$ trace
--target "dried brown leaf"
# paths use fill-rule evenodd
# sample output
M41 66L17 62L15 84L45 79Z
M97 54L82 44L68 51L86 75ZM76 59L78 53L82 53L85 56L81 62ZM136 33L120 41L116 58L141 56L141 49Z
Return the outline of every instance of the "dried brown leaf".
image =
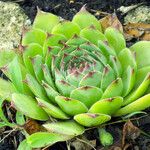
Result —
M134 38L141 40L145 40L150 41L150 24L138 23L129 23L125 25L124 28L124 32L126 40L129 41Z
M133 125L133 124L130 120L128 121L124 124L123 130L122 143L122 147L126 148L124 147L128 146L125 144L125 140L128 139L134 140L135 139L140 135L140 131L138 127L137 129L137 127Z
M120 31L121 32L123 32L123 28L121 23L118 19L118 18L115 13L114 14L110 14L105 17L101 19L100 18L100 22L102 26L103 31L105 31L105 29L109 27L113 27Z
M42 129L41 125L38 124L35 120L29 119L23 126L27 133L31 135L31 134L41 131Z

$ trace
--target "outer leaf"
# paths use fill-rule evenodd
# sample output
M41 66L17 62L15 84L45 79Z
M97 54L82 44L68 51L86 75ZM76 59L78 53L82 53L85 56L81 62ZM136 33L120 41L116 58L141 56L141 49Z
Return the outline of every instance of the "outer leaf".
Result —
M103 35L105 34L103 34L98 30L95 29L95 27L91 26L90 27L82 29L80 33L80 36L88 40L92 43L96 45L98 45L98 41L100 40L105 41L107 40L105 36Z
M39 83L38 82L32 75L28 74L27 73L26 78L25 82L26 82L28 86L31 90L36 96L45 100L46 101L48 101L48 99L45 91L41 84Z
M15 57L16 55L14 51L10 50L0 50L0 68L6 65L12 61Z
M47 13L42 11L38 9L38 12L34 21L33 26L34 28L38 28L50 33L51 33L52 30L54 26L58 24L59 22L59 17L56 16L50 13Z
M88 108L97 101L101 98L102 94L102 90L99 88L91 86L83 86L85 87L80 87L72 91L70 97L74 99L78 100L84 103Z
M125 96L125 100L123 104L124 105L126 105L132 102L140 97L145 93L148 88L150 84L150 74L149 72L139 87L132 92L126 97Z
M124 38L122 34L117 30L114 28L109 27L109 29L108 27L105 31L105 35L110 45L113 47L117 54L123 49L126 47L126 43Z
M73 121L67 121L63 122L49 123L43 125L48 131L64 135L72 136L76 136L84 133L84 127L83 127L75 122Z
M18 148L16 149L19 150L32 150L32 149L27 142L26 138L25 140L24 140L20 143Z
M114 115L115 116L121 116L131 113L138 111L144 110L145 109L149 107L150 107L150 94L148 94L140 98L126 106L117 111Z
M23 115L21 112L17 111L16 116L16 123L20 125L26 124L25 123L24 113Z
M8 67L8 71L10 75L10 78L13 84L17 90L18 92L23 93L24 93L24 89L22 79L23 81L22 74L22 73L20 65L17 57L15 57L11 63L10 63Z
M24 51L23 56L24 63L29 72L33 75L34 75L33 67L31 62L31 58L37 55L42 55L43 51L42 47L38 44L34 43L29 44L27 47L26 47Z
M2 99L6 99L10 101L11 97L11 95L14 91L15 93L15 90L13 86L10 82L5 80L1 78L0 79L0 98Z
M80 29L78 25L73 23L73 22L68 21L64 21L60 23L53 28L52 33L53 34L62 34L63 35L68 39L75 35L76 33L78 35L80 31Z
M26 32L24 36L23 34L22 45L25 46L32 43L36 43L42 46L43 46L45 40L47 36L45 32L39 29L31 29L31 30Z
M123 70L125 70L129 67L127 66L130 66L135 69L136 69L137 66L136 65L135 59L133 55L130 50L131 49L126 48L124 49L119 53L118 58L121 64Z
M128 95L128 94L132 89L134 87L135 81L135 76L136 74L134 69L129 66L125 71L123 74L122 78L123 84L123 91L122 95L124 96Z
M136 59L137 67L140 68L147 66L149 66L150 64L150 58L149 60L150 56L150 42L148 41L141 41L139 42L138 42L129 48L132 50L132 51L136 53Z
M36 98L38 102L38 105L44 109L47 113L48 115L54 117L54 118L63 119L69 119L69 118L60 108L56 106L41 99L37 98Z
M16 93L12 95L12 102L14 106L17 110L21 112L27 116L34 119L41 120L48 120L48 116L41 107L39 107L37 103L32 97L21 94L18 94Z
M115 113L121 106L123 102L123 98L118 96L118 97L109 98L100 100L94 104L93 105L90 109L89 112L92 113L101 113L111 115Z
M110 120L111 118L109 115L97 113L82 113L84 114L79 114L74 116L74 120L78 122L80 124L87 127L97 126L106 122Z
M81 29L83 29L92 25L96 27L97 29L101 31L101 27L100 22L94 17L96 16L94 16L87 11L86 10L84 5L79 12L74 16L72 22L73 22L79 25Z
M102 98L110 98L116 96L121 96L123 89L123 84L121 78L118 78L112 82L107 88L104 92Z
M61 135L56 133L40 132L36 132L38 133L35 133L27 137L27 143L33 148L39 148L44 147L48 145L50 146L57 142L61 141L65 141L71 138L70 136Z
M57 96L55 99L55 100L62 110L66 113L72 116L76 115L77 114L83 113L88 111L87 107L81 102L77 100L66 97L61 96Z

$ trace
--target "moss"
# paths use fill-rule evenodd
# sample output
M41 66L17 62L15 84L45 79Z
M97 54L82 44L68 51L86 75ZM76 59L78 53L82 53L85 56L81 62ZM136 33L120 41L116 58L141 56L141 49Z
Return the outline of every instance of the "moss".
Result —
M141 6L133 10L128 12L128 13L124 19L125 24L126 23L130 22L135 23L139 22L146 23L150 23L150 7L148 6Z
M1 29L0 36L0 49L12 49L18 46L20 40L22 28L23 28L23 24L28 25L30 24L30 22L26 15L24 14L22 10L19 6L20 5L9 2L1 2L0 0L0 21L1 19L0 26L0 31Z

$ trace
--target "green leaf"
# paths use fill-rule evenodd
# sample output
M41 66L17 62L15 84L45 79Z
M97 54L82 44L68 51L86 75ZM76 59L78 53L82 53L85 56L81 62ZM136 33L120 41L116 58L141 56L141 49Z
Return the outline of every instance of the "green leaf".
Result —
M24 140L20 143L18 148L16 149L19 150L32 150L32 147L28 146L30 145L28 144L26 139Z
M42 132L38 132L36 133L35 133L27 137L27 143L33 148L38 148L45 147L49 145L50 146L57 142L61 141L65 141L71 138L70 136L67 136L55 133Z
M67 114L73 116L77 114L83 113L88 111L87 107L81 102L77 100L66 97L61 96L57 96L55 99L55 100L61 109Z
M150 94L148 94L144 96L131 103L126 106L123 107L117 111L114 115L115 116L121 116L132 113L134 112L143 110L149 107L150 107Z
M98 41L100 40L105 41L107 40L104 34L103 34L98 30L94 28L96 27L91 26L90 27L82 29L80 33L80 36L88 40L92 43L96 45L98 45Z
M122 76L123 86L123 94L122 92L123 97L124 97L129 94L129 92L133 89L135 82L136 77L135 79L136 74L135 70L129 66L125 71L124 69L124 72Z
M98 101L94 104L92 106L89 111L91 113L99 113L111 115L115 113L122 105L123 101L123 98L118 96L116 97L104 99Z
M68 39L75 35L76 33L78 35L80 31L80 29L78 25L72 22L68 21L62 21L62 22L55 26L52 31L52 34L58 34L63 35Z
M150 42L148 41L142 41L138 42L131 46L130 48L134 53L135 51L136 57L137 68L139 69L143 67L149 66L150 64L150 58L149 60L150 56Z
M26 67L31 74L34 75L34 72L33 67L31 62L31 58L32 58L37 55L41 55L42 57L43 49L40 45L35 43L33 43L29 44L26 48L25 46L25 49L23 53L23 60Z
M10 50L0 50L0 68L3 67L9 63L14 59L16 55L14 51Z
M38 28L47 32L51 33L52 30L54 26L56 26L59 22L59 17L54 15L50 13L44 12L38 9L38 11L33 24L33 28Z
M129 67L127 66L130 66L135 69L137 68L136 63L134 56L130 50L131 49L126 48L124 49L119 53L118 58L121 64L123 70L125 70Z
M77 88L76 89L72 91L70 97L74 99L78 100L85 104L88 108L97 101L100 100L100 99L102 95L102 90L99 88L91 86L85 86Z
M86 10L84 5L79 12L74 16L72 22L73 22L79 25L81 29L83 29L92 25L100 31L101 31L101 27L100 23L96 18L95 16L91 14L87 11Z
M43 99L47 101L49 101L49 100L43 87L32 75L28 74L27 73L25 82L31 90L35 95L36 96Z
M8 69L11 79L11 80L13 84L17 90L18 92L23 93L24 93L24 89L22 79L23 81L22 74L19 62L17 57L16 56L10 64L9 63Z
M85 127L83 127L77 123L73 121L67 121L63 122L59 122L51 123L47 123L43 125L49 132L52 132L63 135L74 136L72 137L77 136L83 134L85 129L83 128Z
M107 28L105 31L105 35L110 45L113 47L117 54L119 54L120 51L126 47L126 44L124 36L116 29L111 27Z
M112 82L107 88L104 92L102 96L102 98L110 98L116 96L121 96L121 95L123 91L123 86L122 79L120 78L118 78Z
M123 104L124 105L126 105L132 102L137 99L143 95L144 95L144 94L148 88L150 84L150 72L149 72L143 81L138 88L134 89L129 95L125 97Z
M81 80L79 84L80 88L82 86L91 86L100 87L101 83L102 73L98 71L91 71L87 73Z
M25 46L26 46L32 43L36 43L42 46L43 46L45 40L47 36L47 34L43 31L39 29L31 29L31 30L26 32L23 36L22 41L22 45Z
M15 90L13 86L10 82L5 80L1 78L0 79L0 97L1 99L5 99L10 101L11 99L11 95L14 91L15 93Z
M25 123L24 113L23 115L21 112L17 111L16 116L16 123L20 125L26 124Z
M39 55L36 55L36 56L32 58L32 62L34 71L36 77L40 84L41 82L42 84L42 81L44 77L42 68L43 62L43 57Z
M106 122L110 120L111 118L111 116L105 114L95 113L82 113L84 114L79 114L74 116L74 120L76 121L80 124L84 126L89 127L97 126Z
M39 106L38 105L36 101L36 100L31 97L26 95L20 94L19 94L16 93L12 95L12 102L15 108L22 113L27 116L34 119L41 120L48 120L48 116L44 110Z
M38 105L45 110L45 113L46 111L48 115L55 118L62 119L69 119L69 118L60 108L56 106L41 99L37 98L36 98L38 102Z

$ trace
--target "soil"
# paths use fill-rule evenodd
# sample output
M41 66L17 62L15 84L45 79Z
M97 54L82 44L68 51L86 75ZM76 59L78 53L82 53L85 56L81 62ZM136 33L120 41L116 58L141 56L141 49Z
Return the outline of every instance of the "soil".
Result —
M150 1L148 0L107 0L109 1L101 0L18 0L20 5L23 9L27 16L33 21L36 14L37 8L38 7L42 10L44 11L51 12L62 17L66 19L72 19L73 15L77 13L84 4L86 4L88 10L92 13L98 18L102 18L103 17L102 13L101 15L96 15L96 12L100 10L104 12L111 13L116 12L117 15L120 21L123 23L124 15L120 15L122 14L116 10L122 6L129 6L134 4L143 3L147 5L150 5ZM20 132L16 131L9 135L0 145L0 150L16 150L19 143L23 139L23 135ZM150 150L150 137L147 136L149 135L140 134L140 136L134 140L131 140L127 141L132 146L129 146L128 150ZM134 124L143 131L150 135L150 114L148 110L147 109L148 114L147 117L142 118L137 121L134 121ZM114 135L114 141L118 141L118 138L121 142L121 137L120 133L122 132L122 128L124 123L118 123L120 124L116 124L108 126L107 125L107 129ZM51 147L51 150L66 150L66 143L58 143ZM95 130L91 130L94 134L90 138L90 140L95 138L97 134ZM102 149L101 148L99 143L97 139L97 150L98 150ZM1 134L2 132L0 131L0 135L1 139L7 134ZM5 128L4 131L6 131L10 130L9 128ZM0 71L0 74L3 78L3 75ZM135 41L131 41L130 44L134 42ZM11 0L14 1L18 1L16 0Z

